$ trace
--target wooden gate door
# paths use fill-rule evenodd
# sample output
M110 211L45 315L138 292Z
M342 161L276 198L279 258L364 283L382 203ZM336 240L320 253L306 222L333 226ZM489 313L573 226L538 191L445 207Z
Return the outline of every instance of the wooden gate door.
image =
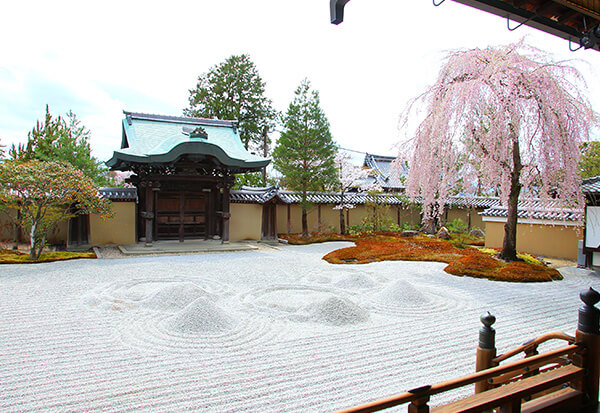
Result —
M69 219L68 224L68 235L67 242L67 247L84 245L89 243L89 215L77 215Z
M207 213L206 209L207 203L206 195L201 192L195 192L180 191L176 192L158 192L156 211L156 239L160 240L173 239L178 239L182 242L184 239L201 238L207 237Z
M262 229L261 240L273 240L277 239L276 224L276 204L273 203L263 204L262 225Z

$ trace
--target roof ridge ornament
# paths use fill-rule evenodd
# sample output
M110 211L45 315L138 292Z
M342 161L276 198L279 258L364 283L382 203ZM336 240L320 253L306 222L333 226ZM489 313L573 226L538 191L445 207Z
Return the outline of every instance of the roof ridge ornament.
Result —
M196 127L190 134L190 138L197 138L208 139L208 134L204 128L200 127Z
M208 139L208 134L206 130L202 127L198 126L199 127L182 126L182 132L183 134L188 136L191 138L197 138Z

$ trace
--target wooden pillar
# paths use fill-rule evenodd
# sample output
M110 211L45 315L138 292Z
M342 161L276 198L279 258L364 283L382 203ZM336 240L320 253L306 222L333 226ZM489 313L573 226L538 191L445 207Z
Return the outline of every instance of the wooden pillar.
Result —
M145 245L147 247L151 247L153 244L153 231L154 209L154 194L152 188L152 183L148 180L145 184L145 204L146 210L144 213L144 217L146 221L145 232L145 238L146 236Z
M291 206L288 202L287 207L287 233L290 234L291 232Z
M476 372L493 367L493 360L496 356L495 339L495 331L491 326L495 323L496 319L493 315L488 312L480 317L480 319L483 325L479 331L479 342L476 353ZM475 393L481 393L491 388L490 384L486 381L475 383Z
M207 223L205 239L211 238L217 234L216 227L216 197L218 196L218 192L213 185L208 193L208 200L207 215L206 219Z
M77 244L80 245L83 243L83 219L82 215L78 215L76 218L77 226Z
M229 184L225 184L223 190L223 197L222 220L222 238L221 243L225 244L229 243L229 233L230 205L230 193Z
M278 233L277 232L277 218L276 220L277 212L277 206L274 202L270 204L269 209L270 213L269 214L269 236L271 240L277 240Z
M579 310L578 317L578 324L575 337L577 343L583 343L585 349L582 356L575 358L574 364L578 366L586 369L586 373L582 381L580 390L587 396L586 405L594 409L598 406L599 386L600 362L600 331L599 327L600 317L600 311L594 305L600 301L600 294L591 288L585 292L580 293L580 297L584 304Z
M179 225L178 232L179 242L184 242L185 234L184 235L185 228L184 230L185 204L185 191L181 191L180 193L179 204Z
M321 204L318 204L317 208L318 216L318 226L317 228L319 233L323 232L322 231L321 213Z
M346 226L349 227L350 225L350 209L349 207L346 211Z

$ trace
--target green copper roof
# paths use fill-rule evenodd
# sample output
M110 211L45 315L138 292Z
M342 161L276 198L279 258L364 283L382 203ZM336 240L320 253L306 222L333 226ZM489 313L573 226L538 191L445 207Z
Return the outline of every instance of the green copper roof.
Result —
M113 153L113 157L105 163L112 169L127 169L131 163L154 164L173 163L183 156L188 155L199 155L211 158L218 165L239 171L256 170L266 166L271 160L250 154L242 145L235 121L226 121L196 118L178 117L125 112L126 117L123 121L123 133L121 149Z

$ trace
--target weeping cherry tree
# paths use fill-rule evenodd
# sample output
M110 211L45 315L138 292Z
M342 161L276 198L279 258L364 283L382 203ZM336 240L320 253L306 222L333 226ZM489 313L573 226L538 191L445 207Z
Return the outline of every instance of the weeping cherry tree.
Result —
M458 192L476 194L478 183L499 195L501 203L507 207L507 219L502 250L499 257L507 261L516 261L517 208L519 197L541 198L542 202L552 199L555 206L580 209L584 204L578 169L581 141L589 139L590 131L597 119L582 91L586 88L581 74L573 67L561 62L554 62L542 51L525 45L521 42L502 47L450 52L435 84L410 103L402 118L404 126L419 107L426 107L425 115L409 145L410 171L406 182L408 196L422 199L423 223L434 221L440 216L448 196Z
M340 203L333 208L339 210L340 228L340 234L346 234L346 226L344 216L344 212L355 207L355 205L345 200L346 193L351 189L355 188L362 192L380 191L381 187L374 181L368 179L373 170L361 167L352 163L351 158L348 154L338 149L334 159L338 172L338 181L337 186L340 191Z

